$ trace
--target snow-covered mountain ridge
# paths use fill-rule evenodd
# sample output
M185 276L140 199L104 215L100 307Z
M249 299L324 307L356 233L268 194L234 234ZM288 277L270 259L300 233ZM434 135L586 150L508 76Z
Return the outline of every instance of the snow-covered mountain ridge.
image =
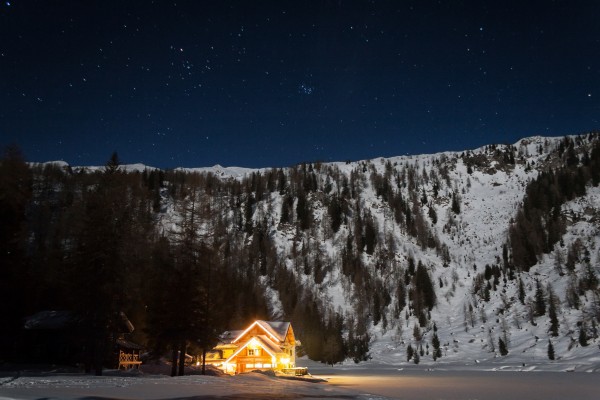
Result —
M597 281L600 262L600 188L593 185L594 153L599 141L597 133L563 138L530 137L511 145L492 145L469 151L373 159L355 162L309 163L283 169L256 169L215 167L161 171L160 188L156 187L155 220L160 232L180 232L191 203L197 205L197 230L202 240L220 243L220 261L253 278L265 297L270 318L291 319L309 356L329 362L351 360L401 365L408 362L409 345L419 356L419 362L433 365L490 362L524 365L555 363L569 368L598 369L600 358L597 324L600 317L600 298ZM539 216L542 234L552 236L550 221L559 220L560 239L556 244L544 239L534 265L520 264L514 230L530 184L550 170L557 176L568 167L572 177L586 179L584 195L561 197L563 186L550 186L551 198L564 198L556 211ZM138 165L121 168L150 176L160 171ZM434 336L439 339L441 352L434 357ZM549 360L549 347L553 348L555 360ZM532 238L540 234L538 229L529 231ZM557 316L550 317L550 302Z

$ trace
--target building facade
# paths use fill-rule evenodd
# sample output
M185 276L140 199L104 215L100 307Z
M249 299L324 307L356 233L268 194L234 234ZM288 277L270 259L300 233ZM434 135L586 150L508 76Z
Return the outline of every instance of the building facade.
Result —
M230 374L234 374L257 370L283 370L295 367L296 351L297 344L291 324L287 322L256 320L244 330L225 332L222 336L221 341L212 351L207 354L206 362L215 366Z

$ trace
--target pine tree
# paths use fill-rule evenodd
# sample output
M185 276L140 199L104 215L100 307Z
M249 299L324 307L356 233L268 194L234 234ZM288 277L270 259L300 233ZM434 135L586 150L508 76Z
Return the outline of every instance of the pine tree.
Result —
M428 208L428 215L434 225L437 224L438 219L437 217L437 213L434 206L431 204Z
M436 296L434 287L428 272L425 266L419 261L415 275L414 281L415 285L415 291L417 296L420 296L426 308L430 311L432 310L436 303Z
M32 178L31 173L19 148L13 145L6 148L4 156L0 160L0 286L0 304L5 305L2 318L2 328L0 334L0 354L19 357L18 351L13 344L15 338L22 330L22 319L30 312L28 304L31 298L29 287L34 276L29 277L27 257L28 236L27 229L27 209L29 205L32 193Z
M104 172L97 176L98 182L83 195L83 215L79 224L73 261L77 267L73 269L69 281L74 294L79 298L73 306L74 311L83 322L86 353L84 360L86 372L91 372L92 366L96 375L102 375L104 365L109 356L111 349L110 340L118 334L120 313L123 309L126 297L125 288L122 284L127 278L128 259L126 250L128 233L132 228L134 213L127 188L127 176L119 172L118 158L114 152Z
M370 214L366 214L364 221L364 239L363 241L365 245L365 250L367 254L371 255L374 253L377 242L377 231L374 220Z
M549 339L548 345L547 352L549 360L554 360L555 358L555 353L553 345L551 341Z
M521 304L525 305L525 290L523 282L521 277L519 277L518 292L518 297Z
M409 362L413 357L415 352L414 351L413 347L409 344L407 347L407 352L406 350L407 356L407 362Z
M553 293L552 287L548 284L548 301L549 305L548 310L550 321L550 326L549 330L552 336L554 337L558 336L559 332L558 333L559 327L559 323L556 310L556 304L557 300Z
M490 300L490 295L491 285L489 281L488 281L484 288L483 299L484 301L489 302Z
M585 289L588 290L593 290L597 289L598 285L598 277L597 277L593 268L590 262L587 262L586 265L585 275L583 279Z
M579 336L579 342L581 346L585 347L589 345L588 340L588 336L586 331L586 327L585 323L582 323L580 327Z
M331 222L331 227L334 233L337 233L342 223L343 219L342 208L338 196L334 195L329 203L328 210Z
M540 281L536 279L535 305L536 315L539 316L545 315L546 311L546 302L544 292L542 287Z
M418 325L416 324L415 323L413 330L413 335L414 339L418 342L422 339L422 334L420 329Z
M500 338L499 337L498 342L499 351L502 356L506 356L508 354L508 350L506 344L502 338Z
M280 219L280 223L282 224L286 224L291 222L290 212L292 207L293 202L293 198L292 197L288 195L289 196L284 196L281 204Z
M454 214L460 214L461 210L460 203L460 199L459 195L455 192L453 192L452 196L451 209Z
M433 356L434 361L442 356L442 354L440 346L440 342L436 332L435 331L432 338Z
M113 152L110 158L106 164L105 167L105 172L111 174L116 173L119 169L119 167L121 163L118 156L117 152Z
M335 364L344 360L346 356L344 346L342 335L343 325L343 317L337 314L333 314L329 316L325 333L325 339L323 345L323 356L322 361L332 366Z
M300 191L297 196L296 213L300 228L303 230L306 230L310 228L312 223L312 213L307 195L304 192Z

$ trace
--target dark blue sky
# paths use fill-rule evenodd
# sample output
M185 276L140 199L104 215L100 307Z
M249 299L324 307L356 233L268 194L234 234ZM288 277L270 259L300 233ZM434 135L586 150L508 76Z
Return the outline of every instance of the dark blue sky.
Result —
M152 1L10 1L0 3L0 144L18 143L29 161L65 160L73 165L102 165L115 150L126 164L138 162L163 168L219 165L255 167L285 167L303 161L340 161L473 148L492 143L512 143L525 136L580 133L600 128L600 1Z

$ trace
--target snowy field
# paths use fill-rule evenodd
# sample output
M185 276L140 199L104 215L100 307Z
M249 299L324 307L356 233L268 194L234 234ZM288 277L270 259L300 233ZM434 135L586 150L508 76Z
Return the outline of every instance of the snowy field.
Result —
M145 399L167 400L200 399L403 399L411 400L424 399L483 399L487 400L504 399L516 400L555 399L599 399L598 372L576 372L540 370L515 366L479 365L467 368L458 366L435 367L420 365L395 366L369 363L357 365L350 364L332 367L301 359L299 364L308 365L313 376L327 381L317 383L277 378L255 373L221 377L193 375L173 378L164 375L130 374L109 370L105 376L100 377L54 372L39 372L5 373L0 376L0 400L15 399L118 399L122 400Z
M507 365L503 366L482 365L464 369L459 366L432 367L411 365L401 367L385 365L328 367L315 365L311 370L313 374L327 380L329 385L339 388L356 390L360 399L388 399L427 400L435 399L456 400L531 400L574 399L583 400L600 398L599 374L590 372L575 372L540 370Z
M77 374L45 374L34 376L24 375L17 378L11 377L1 377L0 400L17 399L157 399L257 399L348 398L359 398L349 389L340 388L324 383L314 383L276 378L256 373L245 374L233 377L227 376L222 377L194 375L174 378L157 375L128 375L116 373L100 377Z

